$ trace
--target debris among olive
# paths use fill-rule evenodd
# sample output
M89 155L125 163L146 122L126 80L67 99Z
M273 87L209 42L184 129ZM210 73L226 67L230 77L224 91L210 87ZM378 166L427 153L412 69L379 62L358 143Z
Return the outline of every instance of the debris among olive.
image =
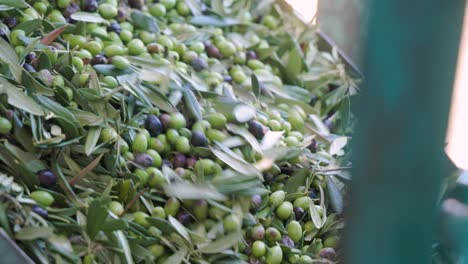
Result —
M315 31L305 25L295 25L288 12L282 13L276 2L262 10L252 1L242 5L228 1L220 6L211 1L162 0L158 1L132 0L31 0L24 6L6 1L0 15L0 45L11 62L0 60L0 85L6 92L0 99L0 189L18 202L12 203L1 197L13 235L32 227L46 234L33 241L15 240L35 260L62 260L75 263L106 263L110 262L167 263L175 259L189 263L312 263L319 259L340 260L340 229L343 224L337 199L328 200L328 184L335 184L340 193L346 191L339 179L320 172L337 166L350 167L344 157L349 151L343 142L352 130L352 115L344 121L345 103L356 90L356 80L344 73L342 61L323 51L317 52ZM328 79L318 82L314 77L323 73ZM62 239L68 243L62 249L57 246ZM334 77L329 72L341 72Z

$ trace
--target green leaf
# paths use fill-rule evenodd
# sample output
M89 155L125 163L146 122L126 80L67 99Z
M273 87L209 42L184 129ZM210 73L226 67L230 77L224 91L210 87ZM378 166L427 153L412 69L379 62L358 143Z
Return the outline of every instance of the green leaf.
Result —
M300 48L295 45L293 49L290 51L288 61L286 67L288 74L295 76L301 73L302 69L303 61L302 62L303 54L299 49Z
M117 69L114 65L106 64L97 64L92 67L97 71L97 72L106 76L118 76L132 73L131 69L129 68L128 68L124 70Z
M43 163L43 162L36 158L36 156L31 153L25 152L16 146L6 141L5 144L6 149L20 162L29 170L33 172L36 172L40 170L45 169L46 167Z
M186 182L179 182L175 183L172 183L164 186L164 190L166 195L170 197L175 197L179 199L191 199L189 200L201 199L205 200L207 199L221 201L226 200L226 197L220 193L214 188L210 186L204 185L197 185Z
M101 131L101 127L93 127L89 129L88 132L85 143L85 154L88 156L90 156L93 152L99 139Z
M232 124L227 124L226 127L229 131L235 134L242 136L251 146L256 152L261 153L263 152L259 143L257 139L246 129L242 127Z
M185 258L188 252L188 249L185 247L183 247L177 251L163 262L162 264L180 264Z
M26 0L0 0L0 5L3 5L16 8L24 8L28 7L28 4L24 1Z
M128 222L123 219L110 219L108 218L105 222L102 228L102 231L109 232L115 231L118 230L124 230L129 228L129 226Z
M188 86L184 86L183 94L184 96L184 102L186 107L187 107L191 114L193 118L198 121L203 119L200 105L196 98L194 93L193 92Z
M170 223L179 234L185 239L189 242L191 242L191 240L187 230L177 219L169 215L168 218L168 220Z
M252 89L256 97L258 98L260 94L260 86L259 81L256 75L254 74L252 74L251 77Z
M5 92L8 96L8 103L31 114L40 116L44 115L44 111L42 110L41 106L36 103L32 98L27 95L19 88L15 86L9 82L5 79L0 77L0 94Z
M187 6L189 6L189 7L191 11L193 16L200 16L202 14L201 7L199 2L195 0L186 0L184 1Z
M240 173L246 175L255 175L261 178L262 176L261 172L257 169L251 164L245 161L242 161L230 155L225 152L218 149L212 148L211 149L211 150L215 156L221 160L229 166Z
M317 229L320 229L323 225L322 219L316 206L312 200L309 200L309 211L312 221Z
M191 24L199 26L206 26L225 27L237 25L240 23L235 19L229 18L219 18L212 16L205 16L201 15L203 16L195 16L190 20Z
M17 81L21 81L21 69L19 65L19 60L17 55L15 51L9 43L2 38L0 40L0 54L2 54L1 58L0 56L0 61L7 65L10 69L11 72Z
M239 233L233 233L228 235L227 235L220 238L208 244L201 247L198 251L198 252L208 254L214 254L230 248L237 244L241 239L242 237L243 236Z
M106 23L107 21L99 15L99 13L78 12L77 12L71 15L71 18L77 21L80 21L94 23Z
M134 263L131 252L129 244L127 239L122 231L114 231L113 233L116 237L118 242L124 253L125 259L125 263L129 264L133 264Z
M288 178L288 179L283 189L286 193L293 193L297 191L298 187L303 186L304 186L306 182L306 178L310 175L311 171L307 169L303 169L296 172Z
M108 215L107 208L107 201L100 199L94 199L91 203L88 209L88 213L86 221L86 230L91 239L93 239L98 233L102 228L105 222Z
M333 209L337 214L341 214L343 211L343 199L342 194L339 189L333 177L329 177L327 183L327 194L330 201L330 204Z
M41 238L46 238L52 235L53 235L54 228L52 227L35 227L29 226L21 229L15 234L15 238L19 240L35 240Z
M76 119L79 123L81 127L88 126L96 126L100 125L104 122L104 118L93 113L85 111L75 108L67 108L75 117Z
M135 11L131 13L131 18L132 20L134 25L138 28L154 33L159 33L159 27L155 18L151 16L145 14L139 11Z

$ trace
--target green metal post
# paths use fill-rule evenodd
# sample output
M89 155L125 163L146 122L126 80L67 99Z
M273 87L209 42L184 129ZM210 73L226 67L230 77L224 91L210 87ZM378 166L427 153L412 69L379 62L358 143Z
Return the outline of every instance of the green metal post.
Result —
M431 247L436 228L436 205L442 176L449 174L449 163L443 151L447 121L465 4L464 0L445 1L441 0L395 0L389 1L369 0L368 38L364 42L364 74L366 79L359 102L359 124L355 136L354 169L350 203L347 214L349 225L345 237L345 263L362 264L430 263Z

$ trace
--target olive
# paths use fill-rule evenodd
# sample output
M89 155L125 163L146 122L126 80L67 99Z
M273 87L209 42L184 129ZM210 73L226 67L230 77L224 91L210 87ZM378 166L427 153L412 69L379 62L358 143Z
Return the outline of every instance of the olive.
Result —
M263 240L265 236L265 230L263 226L264 225L257 225L253 227L251 231L251 235L252 239L257 240Z
M302 255L299 260L299 263L302 264L310 264L314 263L314 261L310 256L306 255Z
M150 167L146 170L149 176L149 185L152 187L160 187L167 182L165 177L160 170L154 167Z
M333 248L337 247L337 246L339 242L339 236L333 235L335 236L330 236L326 238L325 239L323 242L323 246L326 247Z
M314 139L313 138L311 142L307 147L312 153L316 153L317 151L318 144L316 140Z
M54 202L54 198L50 193L43 191L35 191L31 193L30 196L33 200L42 205L47 207L48 206L52 205Z
M197 71L201 71L208 68L208 64L205 59L199 58L194 58L191 62L191 64L194 70Z
M177 220L184 225L188 225L190 222L191 218L189 214L187 212L183 211L179 211L176 216Z
M71 15L81 10L79 5L75 3L72 3L66 7L63 11L62 13L65 18L70 18Z
M131 8L140 9L144 6L145 2L145 0L128 0L128 3Z
M208 215L208 204L206 201L202 200L197 200L194 207L193 212L194 215L197 220L202 221L206 219Z
M24 69L29 72L36 72L36 70L32 65L28 63L24 63L23 66Z
M293 248L295 245L295 244L291 237L287 236L288 235L283 235L281 239L281 243L289 247Z
M189 168L194 168L197 161L197 158L193 157L188 157L186 161L186 167Z
M301 224L297 221L290 221L287 225L287 232L290 238L296 243L300 241L302 237L302 229Z
M251 250L253 255L256 257L262 257L266 254L266 250L267 248L264 242L262 241L255 241L252 245L252 246Z
M145 219L149 217L149 215L143 212L136 212L132 215L134 216L134 221L135 223L140 225L146 228L149 228L151 226L149 222Z
M141 153L146 152L146 151L148 147L148 141L147 137L144 133L140 132L135 137L132 143L132 151Z
M295 207L294 210L294 212L296 220L301 220L305 214L304 208L303 210L301 207Z
M32 211L40 216L44 218L47 218L48 216L48 211L45 209L39 206L35 205L33 206L32 207Z
M263 200L261 196L259 195L253 195L251 199L251 203L254 209L255 209L259 208L262 203L262 199Z
M124 208L121 203L120 203L116 201L111 201L109 205L109 208L112 212L113 213L118 216L122 215L124 211Z
M246 53L246 57L248 60L257 59L258 59L257 55L255 51L247 51Z
M280 246L275 246L273 247L268 249L266 259L266 264L278 264L282 263L283 255L283 254L282 250Z
M191 141L192 145L196 147L207 147L208 145L208 141L204 133L198 131L194 131L193 133L192 131Z
M34 59L36 59L37 56L35 52L31 52L27 54L25 58L25 60L27 63L31 63Z
M97 54L99 55L97 55L91 59L90 64L93 65L102 64L106 64L108 63L108 59L103 55Z
M12 123L7 118L1 117L0 118L0 134L6 134L10 133L10 132L12 128Z
M10 29L15 28L18 23L18 22L16 18L17 17L7 17L3 19L3 23Z
M122 30L120 24L116 22L111 22L109 26L107 27L107 31L110 32L115 32L119 34L120 34Z
M157 3L151 6L150 6L149 10L150 14L156 17L164 17L166 14L166 8L163 4Z
M309 208L309 206L310 198L306 196L303 196L298 198L293 202L294 207L299 207L304 210L308 210Z
M154 218L155 217L159 218L164 219L166 218L166 214L164 208L160 206L159 206L152 208L151 214Z
M285 197L285 192L281 190L279 190L274 192L270 195L269 202L272 206L279 206L284 201Z
M241 221L238 216L234 215L235 214L231 214L227 216L226 216L223 221L224 230L229 233L229 232L233 232L238 231L241 227L242 224Z
M185 155L180 153L176 153L173 158L172 163L174 168L182 168L186 166L186 163L187 159Z
M281 233L276 228L272 227L268 227L265 231L265 237L267 241L272 242L279 241L281 238Z
M115 17L118 13L118 9L114 6L113 5L108 3L103 3L105 4L101 4L98 9L101 16L106 19L110 19Z
M276 214L280 219L284 220L289 218L293 211L293 206L290 202L286 201L282 203L281 203L276 210Z
M154 257L158 258L162 256L163 256L164 252L165 251L164 246L157 244L153 244L155 245L152 245L147 248L151 253Z
M169 124L171 117L167 114L160 114L162 115L158 115L160 116L158 117L161 122L162 126L163 126L163 130L167 130L169 128Z
M208 56L213 58L220 59L222 58L222 54L221 53L217 47L211 44L205 44L205 49Z
M332 261L336 260L336 253L334 249L332 248L324 248L320 250L319 253L318 253L321 258L327 259Z
M96 0L84 0L84 11L89 12L93 12L97 11L98 7L98 1Z
M179 129L182 128L186 127L186 120L182 113L178 112L175 112L170 114L169 122L168 124L169 128Z
M162 163L162 159L160 155L156 150L152 149L149 149L145 152L153 158L153 161L152 166L157 167L161 167Z
M143 167L148 167L152 165L154 160L153 159L149 154L144 153L140 153L136 155L134 161L135 163Z
M54 187L57 183L57 179L56 175L50 170L48 169L44 169L39 171L35 174L39 177L38 178L41 187L49 188Z
M208 115L206 119L210 124L212 128L219 129L223 128L226 125L227 121L226 117L223 114L219 113L215 113Z
M165 204L164 207L167 216L168 215L174 216L176 215L180 208L180 201L175 198L169 198Z
M248 129L251 134L256 138L260 140L264 137L265 133L265 131L263 125L259 122L255 120L252 120L248 122Z

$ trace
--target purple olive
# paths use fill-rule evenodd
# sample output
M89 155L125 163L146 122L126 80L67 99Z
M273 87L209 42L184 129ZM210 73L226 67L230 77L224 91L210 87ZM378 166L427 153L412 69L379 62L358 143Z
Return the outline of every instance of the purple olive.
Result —
M198 72L203 70L207 69L209 65L208 65L207 61L201 58L194 58L191 62L191 64L194 70Z
M47 218L48 217L48 213L47 210L39 206L35 205L32 207L32 211L39 215L40 216L44 218Z
M40 184L40 186L47 188L49 188L54 187L57 183L57 178L55 174L50 170L49 169L45 169L37 172L36 175L38 176L38 180Z
M317 152L318 142L314 139L313 138L310 144L309 144L307 148L313 153L316 153Z
M93 12L97 11L98 7L98 1L96 0L84 0L84 11L89 12Z
M295 207L294 210L296 220L298 220L302 219L305 213L304 209L303 209L300 207Z
M247 59L249 60L258 59L258 57L255 51L247 51L246 56Z
M193 146L198 147L207 147L208 145L208 141L206 137L203 133L198 131L194 131L192 134L191 138L191 142Z
M145 124L145 129L149 132L152 137L155 137L162 133L163 129L163 125L160 120L159 118L154 115L148 115L145 121L144 126Z
M259 195L253 195L251 199L252 203L252 205L255 209L259 207L261 205L262 201L262 197Z
M294 248L295 244L293 240L288 236L287 235L283 235L281 239L281 242L285 245L292 248L293 246Z
M162 115L158 115L160 116L158 117L162 125L163 129L163 130L167 130L169 128L169 124L171 117L170 119L170 115L166 114L160 114Z
M337 257L335 250L332 248L322 248L324 249L320 250L319 255L322 259L323 258L333 261L336 260L336 255Z
M263 125L259 122L255 120L252 120L248 122L248 129L251 134L256 138L258 139L262 139L264 137L265 133Z
M18 23L17 19L15 18L17 17L7 17L3 19L3 23L10 29L14 28Z
M186 167L189 168L194 168L195 165L197 161L198 160L194 157L188 157L186 161Z
M103 55L97 54L99 55L97 55L91 59L90 64L93 65L102 64L106 64L108 63L108 59Z
M178 212L176 218L177 216L178 221L184 225L188 225L189 224L191 219L189 218L191 218L189 214L187 212L183 211L180 211Z
M183 168L187 165L186 164L187 159L185 155L180 153L176 153L173 158L172 163L174 168Z
M151 166L153 162L153 158L148 154L144 153L140 153L135 156L134 161L137 164L143 167L147 167Z

